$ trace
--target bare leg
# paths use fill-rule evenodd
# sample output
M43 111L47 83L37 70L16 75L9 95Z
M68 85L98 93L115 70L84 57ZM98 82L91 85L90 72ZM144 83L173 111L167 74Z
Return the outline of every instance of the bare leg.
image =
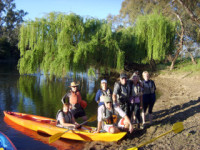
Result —
M142 113L142 120L143 124L142 122L143 126L146 122L145 121L145 114L143 110Z

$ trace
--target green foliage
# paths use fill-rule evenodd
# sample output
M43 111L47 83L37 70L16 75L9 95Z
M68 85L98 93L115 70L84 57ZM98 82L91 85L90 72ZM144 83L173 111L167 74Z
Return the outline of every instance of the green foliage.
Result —
M171 53L174 49L175 32L176 24L175 22L172 22L162 15L157 13L152 14L138 17L135 28L134 27L135 33L135 37L137 37L136 42L136 48L138 52L139 50L140 55L139 55L144 63L148 63L152 60L156 60L158 62L164 60L166 55Z
M10 55L10 45L6 38L0 38L0 58L8 58Z
M18 37L19 27L23 21L23 18L27 13L22 10L16 10L16 6L15 5L14 0L1 0L0 3L0 34L1 40L0 51L0 57L3 59L8 59L12 58L17 59L19 58L19 52L17 48Z
M111 28L111 24L107 24L104 20L92 19L87 19L84 21L82 17L74 14L67 15L60 13L49 13L46 17L32 21L25 22L20 28L19 43L18 45L20 50L20 59L18 65L19 70L20 74L28 74L35 73L39 71L43 71L46 75L50 73L50 77L56 76L59 77L65 76L67 72L71 70L75 72L84 72L91 67L95 69L99 67L114 68L123 69L124 60L123 57L124 53L120 51L119 47L115 39L113 39L113 34Z

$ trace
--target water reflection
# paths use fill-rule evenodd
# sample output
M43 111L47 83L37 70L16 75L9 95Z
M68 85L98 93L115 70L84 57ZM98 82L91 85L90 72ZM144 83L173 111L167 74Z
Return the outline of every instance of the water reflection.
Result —
M87 101L88 105L86 108L86 113L89 117L93 115L97 112L97 105L94 100L95 94L99 86L100 80L99 82L98 75L96 78L92 77L88 77L87 73L76 74L70 73L63 79L56 79L52 81L48 80L45 76L41 74L31 75L24 75L20 76L16 68L16 65L10 64L0 64L0 120L1 132L7 133L8 137L10 136L14 137L10 140L15 144L17 148L25 149L25 145L31 141L31 148L33 149L38 147L38 142L26 137L15 130L8 125L6 121L6 124L3 119L4 118L3 111L4 110L19 112L44 116L47 117L54 118L59 108L60 109L62 105L61 100L62 96L71 88L68 87L73 80L77 80L80 84L79 88L81 92L82 98ZM49 145L45 141L44 144L40 143L39 145L45 149L51 149ZM95 125L96 127L96 122L89 124L90 125ZM32 132L31 135L35 135ZM20 141L16 139L20 139L21 143Z
M96 112L95 108L96 104L94 102L95 91L94 90L95 84L94 80L89 80L89 78L88 77L83 75L77 74L76 76L72 75L73 76L69 76L64 79L58 79L53 81L46 79L42 74L41 77L35 76L20 76L18 81L17 83L17 87L19 91L19 100L17 108L19 112L27 112L25 113L40 115L48 117L54 118L57 112L62 106L61 99L64 95L70 89L69 84L74 80L78 81L80 83L79 88L81 91L82 98L87 101L88 105L88 108L86 109L86 113L90 116L93 110ZM92 110L88 109L92 105L94 109Z
M7 118L4 118L4 121L11 127L17 130L18 131L19 131L23 134L28 136L36 140L38 140L46 144L49 144L49 135L44 134L40 133L38 133L34 131L24 128L23 127L18 125L11 121ZM63 139L59 139L61 140L58 140L50 144L51 146L55 147L55 148L60 150L73 149L79 150L83 149L84 145L84 142L79 141L75 141Z

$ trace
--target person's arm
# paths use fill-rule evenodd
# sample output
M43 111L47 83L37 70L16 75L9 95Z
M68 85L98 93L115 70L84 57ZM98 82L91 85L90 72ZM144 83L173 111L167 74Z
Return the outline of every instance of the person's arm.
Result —
M101 127L102 129L102 121L98 121L97 125L97 129L96 133L100 133Z
M143 107L143 96L141 94L140 99L140 108L142 111Z
M60 124L64 127L68 127L75 128L77 126L74 124L70 123L66 123L64 119L64 117L60 119Z
M98 90L95 97L95 100L98 104L100 101L100 90Z
M127 115L123 118L125 119L125 123L126 121L129 126L129 132L132 133L133 129L133 127L128 116Z
M116 107L114 108L116 112L117 111L121 117L125 119L124 122L126 124L129 126L129 132L132 133L133 129L133 127L128 116L126 114L120 107Z
M62 97L61 101L63 105L65 103L67 98L69 98L68 95L69 97L69 93L67 93Z
M156 91L156 86L154 81L152 79L153 83L155 89Z
M117 102L117 94L119 94L119 90L120 90L119 84L115 83L113 92L112 96L113 102L115 105Z
M72 116L72 122L75 126L76 129L80 127L80 124L76 122L74 116Z

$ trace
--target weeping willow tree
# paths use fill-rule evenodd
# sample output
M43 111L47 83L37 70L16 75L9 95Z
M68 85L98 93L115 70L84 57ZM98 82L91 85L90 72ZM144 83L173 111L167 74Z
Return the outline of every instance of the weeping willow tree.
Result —
M173 22L169 20L161 14L155 13L152 14L138 17L137 21L136 22L136 26L134 27L134 31L136 39L135 41L136 49L136 50L141 54L136 57L141 57L138 59L141 59L142 63L150 63L150 66L152 61L160 62L165 59L166 55L171 54L173 50L174 52L175 47L174 42L175 38L176 22Z
M40 19L36 19L35 21L30 21L26 22L21 26L20 31L19 40L20 58L18 64L20 74L29 74L36 73L40 71L44 72L47 76L49 73L51 77L54 75L58 77L64 76L68 71L85 72L89 68L94 68L101 67L123 69L124 59L124 53L120 49L117 43L113 38L113 34L111 28L111 24L107 24L105 20L91 19L84 19L77 15L73 14L67 15L60 13L51 13L46 16Z

